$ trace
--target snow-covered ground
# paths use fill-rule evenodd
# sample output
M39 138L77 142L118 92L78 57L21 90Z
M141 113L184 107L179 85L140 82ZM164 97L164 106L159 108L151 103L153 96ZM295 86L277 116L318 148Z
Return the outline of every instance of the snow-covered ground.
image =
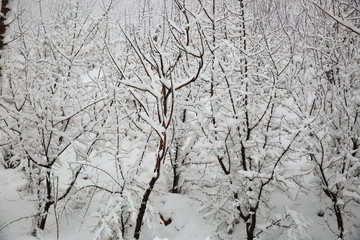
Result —
M25 192L27 183L20 169L1 169L0 171L0 226L2 230L0 232L0 240L33 240L37 239L46 240L56 239L57 231L59 232L59 239L64 240L84 240L93 239L96 232L99 226L99 220L96 216L99 209L107 206L101 193L92 199L78 199L78 207L66 208L61 213L58 228L55 222L53 209L50 214L46 230L40 234L37 238L31 236L32 222L32 217L35 213L35 203L34 194ZM149 229L147 223L143 228L141 238L143 240L161 239L176 240L201 240L218 239L213 237L216 231L215 227L211 221L204 219L203 215L199 212L200 204L190 196L161 192L154 192L148 206L153 214L152 219L159 222L156 224L152 223L153 229ZM324 222L323 217L317 216L322 209L323 205L316 196L304 192L300 192L296 202L292 202L286 197L278 193L274 194L272 201L280 208L286 206L290 209L300 212L311 224L308 230L309 236L314 240L325 240L336 239ZM352 228L351 240L360 240L359 224L354 223ZM261 239L287 239L286 234L279 232L272 232L274 233ZM242 224L237 224L233 234L227 239L242 239L236 236L241 232ZM83 176L88 176L91 174L84 174Z
M23 174L17 169L0 169L0 227L4 228L0 233L0 240L23 240L38 239L47 240L56 239L56 233L57 229L53 215L53 210L48 220L47 229L37 238L31 236L32 217L35 213L35 201L32 203L31 199L24 199L23 195L28 195L21 192L25 187L26 182L23 178ZM155 193L150 205L159 215L155 216L159 221L158 225L154 230L145 229L142 233L142 239L164 239L183 240L187 239L200 240L206 239L210 234L212 230L211 223L206 222L198 211L200 205L190 198L186 196L175 194L159 194ZM89 212L85 213L86 207L65 214L60 220L59 235L61 240L83 240L92 239L98 223L98 219L92 215L91 211L93 211L100 207L104 207L104 203L100 206L95 203L100 199L94 199L90 206ZM165 226L164 222L160 219L160 214L165 221L172 221L169 225Z

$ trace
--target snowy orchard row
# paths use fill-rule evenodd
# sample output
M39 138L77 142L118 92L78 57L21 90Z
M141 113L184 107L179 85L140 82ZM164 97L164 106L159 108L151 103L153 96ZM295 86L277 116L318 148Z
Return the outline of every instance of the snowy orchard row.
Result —
M8 24L5 35L5 46L1 51L2 65L0 107L0 140L2 173L16 172L21 185L10 189L17 190L25 202L33 203L28 215L13 218L0 216L0 232L11 233L19 223L28 230L27 234L40 239L63 239L65 225L71 215L82 214L73 224L82 226L87 221L89 235L95 239L151 239L159 237L174 239L359 239L360 187L359 135L360 96L359 7L357 1L288 1L206 0L139 0L131 2L118 0L36 1L12 1L8 5L10 10L1 21Z

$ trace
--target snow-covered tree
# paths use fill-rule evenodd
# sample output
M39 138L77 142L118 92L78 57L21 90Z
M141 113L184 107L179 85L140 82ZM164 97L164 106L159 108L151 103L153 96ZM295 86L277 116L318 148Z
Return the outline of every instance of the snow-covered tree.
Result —
M156 142L153 162L154 166L149 182L140 200L140 204L135 223L134 238L139 239L149 199L152 192L162 172L162 166L167 156L172 135L171 128L175 113L179 103L177 102L179 91L194 82L199 78L203 65L204 46L202 33L200 28L195 22L191 28L187 27L178 26L179 23L167 18L165 11L163 13L163 23L153 33L149 28L150 34L133 32L132 34L122 31L131 49L131 56L128 61L130 66L125 68L116 61L114 57L110 55L118 75L119 87L126 87L131 94L136 112L136 119L132 119L135 124L140 126L139 130L146 132L150 140ZM185 70L184 61L192 64L192 68ZM183 8L180 2L176 2L179 8ZM185 12L183 18L189 17Z
M303 144L303 152L311 164L307 168L312 180L308 187L317 193L319 199L324 199L322 210L319 210L319 216L323 217L330 231L334 233L339 239L350 239L351 222L357 221L353 210L359 209L358 157L357 152L359 147L358 140L359 122L358 118L360 102L358 97L359 87L358 71L359 61L359 52L358 48L359 38L356 32L340 26L339 23L335 23L324 13L325 5L327 10L332 9L341 15L347 9L349 15L356 13L356 9L352 9L354 3L349 3L334 1L324 1L321 8L315 8L310 4L304 8L308 16L317 20L308 22L304 20L302 29L298 29L300 34L303 49L294 60L292 67L297 70L292 82L295 90L292 94L294 104L292 110L298 116L299 124L304 124L303 137L300 144ZM348 8L343 8L345 4Z
M12 26L12 33L21 32L20 36L8 45L10 55L4 76L7 80L3 87L3 98L7 101L1 101L0 105L3 112L2 139L7 139L6 144L11 146L13 157L20 161L21 166L25 169L29 182L29 188L37 194L38 206L38 214L35 220L35 229L44 229L50 208L68 196L82 168L77 162L86 161L92 151L94 143L98 141L101 136L97 134L95 128L104 124L98 116L110 101L107 96L96 94L96 89L82 77L92 70L101 52L97 51L96 35L103 16L97 15L83 2L60 2L57 9L52 8L53 2L39 1L37 15L25 14L17 19L17 24ZM71 176L69 180L57 175L59 168L68 168ZM56 187L60 178L61 183L60 188ZM66 157L70 152L74 153L71 157Z
M280 227L294 229L307 223L292 218L292 214L275 212L271 202L273 189L277 189L287 196L292 182L292 175L286 171L287 162L296 158L293 146L301 130L300 126L295 126L291 121L292 116L284 107L288 98L286 70L293 56L291 32L283 19L279 17L278 12L289 10L278 3L266 4L262 9L259 2L233 1L199 1L200 8L204 15L202 26L206 35L208 64L203 79L202 88L197 95L209 99L196 110L200 127L199 138L205 139L198 142L196 149L206 149L203 157L206 168L198 171L203 173L197 179L193 173L192 180L203 183L201 195L194 187L200 201L204 201L204 210L209 218L218 220L218 231L219 237L225 232L232 233L238 229L235 225L239 222L242 229L241 234L248 239L254 239L260 235ZM294 238L304 233L292 232ZM287 48L279 49L279 44L286 44ZM266 19L253 19L258 14ZM258 9L255 15L251 9ZM283 34L280 39L279 32ZM234 234L234 239L239 236ZM227 234L227 238L233 237ZM295 222L301 225L296 226Z
M11 1L7 0L2 0L1 3L1 7L0 26L0 61L1 59L0 66L0 96L2 95L3 81L3 76L4 62L5 64L4 58L5 60L4 52L4 48L6 44L5 38L6 30L8 23L7 17L10 10L9 5Z

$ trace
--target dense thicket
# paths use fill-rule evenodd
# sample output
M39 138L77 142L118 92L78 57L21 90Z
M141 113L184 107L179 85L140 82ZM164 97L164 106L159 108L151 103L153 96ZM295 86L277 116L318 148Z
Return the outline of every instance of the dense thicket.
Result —
M202 0L72 1L37 1L14 1L6 21L10 23L5 33L6 46L1 50L0 133L1 164L6 168L18 168L27 178L26 194L36 197L36 215L33 219L33 235L45 229L50 210L56 219L60 218L57 212L74 204L75 199L102 194L108 205L100 210L96 238L139 239L145 222L150 227L159 223L148 204L153 195L168 192L187 195L199 201L204 218L214 223L214 239L259 239L266 236L284 235L289 239L306 239L311 237L305 230L311 223L288 205L273 200L284 194L289 202L298 202L302 193L321 199L322 208L319 212L331 232L340 239L350 239L352 223L359 221L360 189L359 133L360 129L360 3L356 1L323 0L319 1ZM91 183L86 182L89 172L96 173Z

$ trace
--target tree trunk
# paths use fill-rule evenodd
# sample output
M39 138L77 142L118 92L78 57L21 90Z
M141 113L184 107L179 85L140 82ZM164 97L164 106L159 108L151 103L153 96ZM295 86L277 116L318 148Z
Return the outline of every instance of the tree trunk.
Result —
M156 176L155 176L151 179L149 183L149 187L146 190L143 196L140 209L136 220L136 224L134 233L134 237L135 239L139 239L144 215L149 198L154 186L157 181L159 177L159 173L156 173Z
M149 185L144 194L142 200L138 215L137 216L135 228L134 233L134 238L139 240L144 216L149 198L152 191L156 183L160 176L161 164L165 157L166 153L166 134L164 134L164 139L160 141L158 154L155 167L154 170L154 175L151 179L149 183Z
M250 218L246 224L247 238L247 240L253 240L255 236L254 234L255 230L256 222L256 212L252 213L252 214Z
M49 172L47 172L46 181L46 199L45 204L43 209L40 209L41 212L39 213L41 214L40 219L38 223L38 228L42 230L46 229L45 228L46 223L49 210L52 204L51 198L52 196L52 190L51 181L51 177Z
M7 24L5 23L6 19L6 16L10 10L8 7L9 1L10 0L1 0L1 6L0 25L0 96L2 96L4 82L3 78L4 60L3 51L6 44L4 41Z
M344 225L342 215L342 214L339 204L338 206L336 202L334 204L334 209L337 221L338 229L340 231L339 235L339 239L343 239L344 237Z
M175 154L173 162L171 162L172 166L173 174L173 182L172 186L171 193L180 193L180 188L179 184L180 178L180 173L179 166L180 162L179 157L180 147L178 142L177 141L176 146Z

